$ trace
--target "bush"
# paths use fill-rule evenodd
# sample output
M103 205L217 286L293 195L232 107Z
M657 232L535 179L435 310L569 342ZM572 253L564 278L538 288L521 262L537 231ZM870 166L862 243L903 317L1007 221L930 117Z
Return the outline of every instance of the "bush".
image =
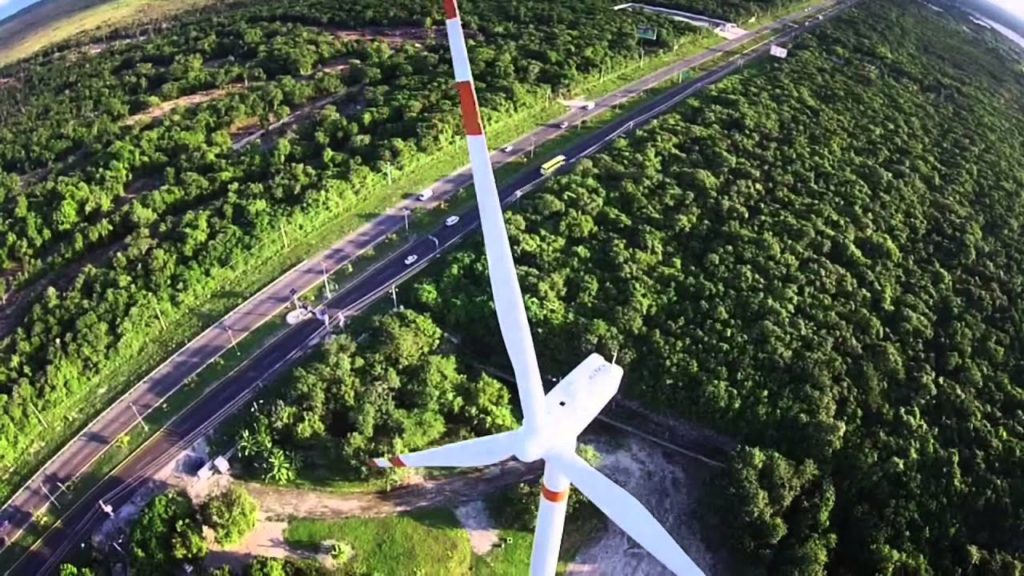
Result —
M258 510L258 505L248 492L240 486L234 485L228 489L210 498L202 505L201 514L204 523L215 531L217 544L230 545L238 542L255 527Z

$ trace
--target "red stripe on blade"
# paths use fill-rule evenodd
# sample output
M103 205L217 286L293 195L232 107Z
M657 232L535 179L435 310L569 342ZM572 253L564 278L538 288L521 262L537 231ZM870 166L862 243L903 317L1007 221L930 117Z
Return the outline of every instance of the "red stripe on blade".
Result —
M395 456L391 458L390 457L389 461L392 465L397 468L401 468L406 467L406 465L399 456Z
M444 0L444 8L446 19L450 20L459 17L458 7L456 0Z
M464 130L467 136L478 136L483 135L483 129L475 92L473 85L471 81L456 82L456 87L459 94Z
M569 494L569 490L559 492L551 490L542 483L542 497L552 503L560 503L566 501Z

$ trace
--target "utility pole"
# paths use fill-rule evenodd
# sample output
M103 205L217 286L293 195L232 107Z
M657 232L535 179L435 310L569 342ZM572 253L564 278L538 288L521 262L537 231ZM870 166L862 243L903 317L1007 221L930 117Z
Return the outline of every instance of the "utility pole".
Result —
M391 289L391 293L393 302L393 309L397 310L398 307L397 302L397 293L396 286L392 285Z
M410 210L407 208L403 208L403 212L405 228L406 233L408 234L409 230L409 218Z
M338 326L340 329L344 329L345 321L345 317L343 313L344 312L339 312L337 316Z
M530 156L531 160L534 156L535 150L535 144L536 138L533 136L531 136Z
M284 224L280 222L279 227L279 228L282 239L284 243L285 249L289 249L289 244L287 236L285 232Z
M234 337L233 332L230 327L225 324L224 327L228 334L231 341L231 344L234 349L236 353L240 355L240 353L237 347L237 343Z
M289 292L293 306L297 311L300 307L297 297L298 294L296 289L292 288Z
M165 331L167 330L167 326L165 322L161 312L159 306L154 306L154 309L159 322L163 330Z
M392 170L391 163L389 162L385 162L386 173L387 177L389 187L392 183Z
M148 431L149 429L148 425L144 422L142 418L140 413L134 403L129 402L129 404L137 418L137 422L146 430Z
M432 240L435 244L435 250L438 250L440 244L439 239L431 235L428 235L428 238Z
M45 485L41 481L40 487L43 492L48 498L55 507L59 509L60 507L58 503L52 494L46 489Z
M29 402L28 405L45 428L49 429L49 426L39 411Z
M331 293L330 284L329 278L327 274L325 264L321 259L321 264L323 279L325 293L328 300L332 297Z
M101 499L99 502L99 506L103 512L112 518L114 517L113 507L109 504L105 504Z

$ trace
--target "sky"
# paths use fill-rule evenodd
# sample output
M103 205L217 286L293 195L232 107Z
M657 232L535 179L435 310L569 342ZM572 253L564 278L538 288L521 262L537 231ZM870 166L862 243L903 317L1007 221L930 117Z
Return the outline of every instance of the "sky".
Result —
M1024 19L1024 0L987 0L991 3L999 6L1015 15L1019 18Z
M39 0L0 0L0 20L5 18L25 7L34 3ZM1024 0L984 0L990 3L1000 6L1024 20Z
M0 20L1 20L29 5L33 4L38 0L0 0Z

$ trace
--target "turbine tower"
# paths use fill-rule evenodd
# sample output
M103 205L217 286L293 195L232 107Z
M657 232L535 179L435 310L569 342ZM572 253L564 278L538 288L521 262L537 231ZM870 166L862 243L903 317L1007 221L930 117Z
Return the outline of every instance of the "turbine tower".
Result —
M574 485L623 530L676 575L703 574L648 510L635 498L576 455L577 438L617 392L624 370L595 353L590 355L545 396L523 300L514 265L473 82L466 44L456 0L444 0L447 32L483 233L490 281L500 328L514 372L524 420L519 429L394 457L373 459L374 467L470 467L491 465L514 456L525 463L543 459L545 465L530 570L532 576L554 576L565 520L570 484Z

